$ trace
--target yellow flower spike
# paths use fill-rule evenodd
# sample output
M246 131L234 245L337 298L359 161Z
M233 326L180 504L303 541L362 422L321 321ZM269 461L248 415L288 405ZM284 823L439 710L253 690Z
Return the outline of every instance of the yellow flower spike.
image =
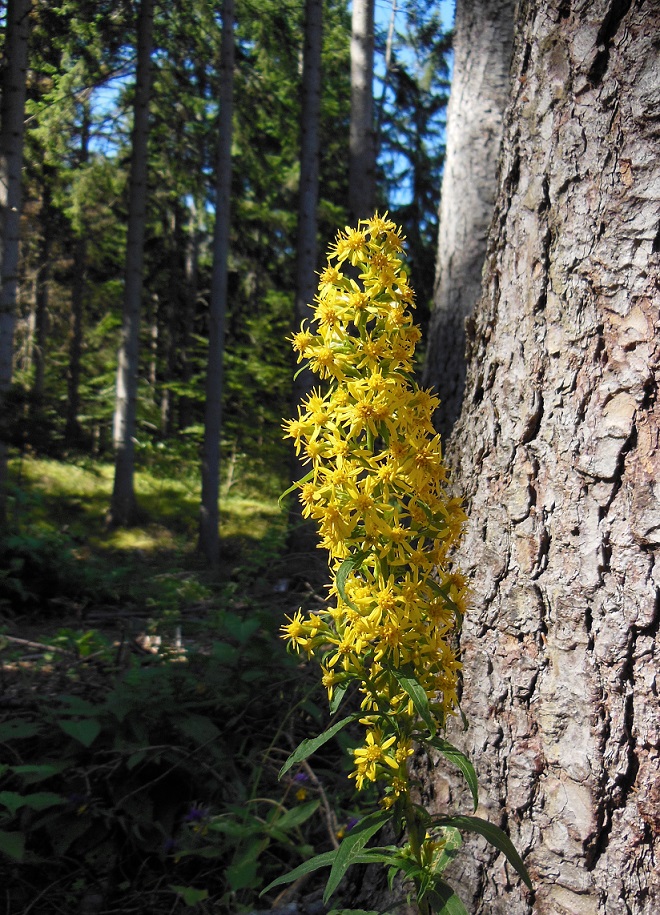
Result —
M367 733L365 745L354 752L354 777L358 790L377 779L386 783L384 806L408 791L406 763L412 750L408 736L421 725L415 705L401 681L400 668L412 669L440 728L456 709L459 664L450 643L466 606L466 583L461 573L453 572L447 558L459 538L465 517L458 502L446 496L440 441L431 423L438 398L410 381L415 347L421 335L410 314L415 300L403 259L403 235L386 215L376 215L338 233L321 276L313 321L290 338L297 354L327 385L306 396L296 419L284 423L285 434L311 468L311 477L298 487L303 514L319 524L321 546L328 550L332 577L329 606L304 619L299 611L281 630L292 648L322 660L322 682L332 701L338 684L356 680ZM351 263L353 278L343 273L343 265Z

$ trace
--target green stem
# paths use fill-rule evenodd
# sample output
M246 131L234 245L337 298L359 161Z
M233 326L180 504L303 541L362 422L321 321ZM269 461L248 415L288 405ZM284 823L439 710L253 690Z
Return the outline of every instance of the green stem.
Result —
M423 868L422 851L423 843L425 835L425 830L416 814L409 796L407 796L404 813L411 851L418 865ZM415 882L417 893L417 902L420 915L432 915L428 899L426 897L420 898L419 892L420 890L419 881L415 878Z

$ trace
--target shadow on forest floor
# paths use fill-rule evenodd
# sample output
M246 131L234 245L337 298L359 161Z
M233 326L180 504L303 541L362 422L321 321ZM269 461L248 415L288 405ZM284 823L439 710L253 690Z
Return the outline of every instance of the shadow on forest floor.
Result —
M327 802L321 806L319 791L277 775L290 750L329 716L314 666L288 654L279 627L299 609L316 611L324 604L327 563L320 549L292 555L285 545L285 516L272 495L234 491L221 502L222 568L210 573L195 550L198 486L193 478L159 479L143 471L137 475L137 493L145 520L131 529L108 530L104 522L112 484L112 468L91 462L69 463L27 457L14 463L10 532L0 543L0 682L5 704L0 716L0 742L9 752L0 807L0 882L9 915L35 910L45 915L87 910L103 915L124 911L183 914L197 901L196 911L225 915L264 907L257 895L267 883L315 852L328 850L328 833L353 816L353 787L336 745L314 763Z

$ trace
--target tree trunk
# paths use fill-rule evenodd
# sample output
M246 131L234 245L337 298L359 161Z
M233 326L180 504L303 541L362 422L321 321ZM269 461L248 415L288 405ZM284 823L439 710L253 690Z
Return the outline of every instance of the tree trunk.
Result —
M300 177L298 212L296 293L294 325L297 331L304 319L310 320L312 313L311 307L316 291L317 283L315 271L317 266L317 211L319 184L319 156L320 142L319 127L321 103L322 31L322 0L306 0L305 15L305 30L302 83ZM299 500L294 497L291 504L288 545L290 552L300 554L315 549L316 543L315 525L303 520ZM310 369L305 369L294 378L292 389L292 416L303 398L311 391L314 377ZM291 449L291 478L296 481L304 476L308 469Z
M230 220L231 161L234 63L234 0L223 0L222 13L221 66L218 157L216 172L216 199L213 247L213 265L209 312L209 340L202 462L202 491L200 511L199 547L209 564L214 568L219 562L219 513L220 439L222 423L223 371L225 325L228 291L228 264Z
M14 331L15 327L19 248L19 224L21 205L21 173L23 157L24 125L28 47L30 0L8 0L6 14L6 27L4 51L5 62L2 76L0 126L0 407L12 381ZM7 471L7 452L5 443L0 441L0 527L6 523Z
M374 41L374 0L353 0L352 10L351 59L351 107L349 149L349 205L351 226L360 218L368 218L373 214L376 199L375 162L375 137L373 101Z
M69 356L67 372L67 392L65 440L69 447L75 447L81 444L82 434L78 417L80 409L80 387L84 308L86 291L87 251L86 224L75 238L73 254L73 279L71 297L71 310L69 344ZM79 166L84 168L89 156L90 110L88 102L84 101L83 108L80 143Z
M656 638L660 613L660 579L654 558L660 542L660 410L656 398L659 378L660 152L658 139L660 6L656 3L602 0L544 3L522 3L516 30L511 102L506 117L499 189L485 267L483 295L471 330L465 402L448 450L456 485L466 496L470 520L458 559L472 579L474 596L461 639L464 668L463 708L471 724L467 734L452 735L473 757L481 782L483 813L507 828L526 861L536 887L535 915L652 915L660 910L660 773ZM453 875L475 913L529 914L532 904L503 862L478 843L469 842ZM441 809L453 791L441 769L427 780L427 789Z
M42 236L40 240L35 287L35 330L33 356L35 370L32 388L32 392L35 401L32 407L37 407L44 393L46 348L48 333L49 317L48 313L50 273L51 269L52 226L53 219L50 180L46 169L44 181L41 219Z
M460 412L465 381L465 321L472 313L480 294L487 237L497 190L497 171L502 133L503 112L509 97L509 76L513 38L515 0L458 0L455 25L453 78L447 118L447 141L439 219L439 238L434 299L423 379L425 385L435 387L442 401L435 422L442 435L448 435Z
M185 243L185 273L183 310L180 319L180 327L178 353L180 378L187 392L193 376L193 367L191 345L198 296L199 276L200 227L199 217L202 207L193 199L190 204L189 221ZM181 393L178 402L178 429L183 430L192 424L194 400L186 393Z
M137 508L134 491L134 441L136 418L141 300L143 283L143 263L147 200L147 152L149 125L149 108L154 0L142 0L138 18L137 61L131 165L122 334L118 358L116 401L113 429L113 442L116 454L114 484L109 519L113 525L126 525L132 523Z

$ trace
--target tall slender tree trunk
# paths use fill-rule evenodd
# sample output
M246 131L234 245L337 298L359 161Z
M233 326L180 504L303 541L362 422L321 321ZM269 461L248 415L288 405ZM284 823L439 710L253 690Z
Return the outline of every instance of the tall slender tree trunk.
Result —
M216 199L213 247L213 266L209 312L209 339L202 461L202 490L200 512L199 547L211 567L217 566L220 560L219 535L220 436L222 427L223 369L226 314L228 293L228 266L230 222L232 120L233 114L234 48L234 29L235 7L234 0L223 0L222 11L221 68L218 153L216 171Z
M447 118L447 141L439 219L439 236L434 298L423 377L424 385L435 387L442 400L435 422L442 435L448 435L460 412L465 382L465 321L472 313L480 294L487 238L497 191L497 175L504 109L509 97L510 71L513 36L515 0L457 0L455 23L453 78Z
M82 435L79 419L80 407L80 391L84 306L86 290L87 250L87 242L85 236L75 239L73 257L73 283L71 297L71 310L67 375L67 391L65 441L70 448L80 444Z
M473 757L481 783L483 813L507 828L525 858L536 887L535 915L653 915L660 911L660 774L657 634L660 621L660 582L657 559L660 542L660 407L657 400L660 373L660 151L658 125L660 106L660 5L641 1L581 0L572 3L529 0L520 7L497 201L489 241L482 296L470 335L467 383L462 414L448 446L454 481L468 501L469 521L459 560L472 579L474 596L461 639L464 674L463 708L471 724L467 733L451 735ZM454 871L474 914L528 915L533 907L506 866L488 850L469 842ZM432 803L441 808L455 790L443 768L425 776Z
M323 6L322 0L306 0L305 13L301 121L300 182L298 208L296 288L294 324L297 330L303 320L312 316L311 306L316 291L317 243L317 212L319 188L319 168L322 53L322 28ZM316 547L315 528L303 519L299 500L293 498L289 519L289 550L295 553L305 553ZM306 368L294 378L292 390L292 412L296 411L303 397L312 390L313 374ZM292 449L291 458L291 474L293 481L302 478L308 470Z
M86 226L83 225L81 232L75 239L73 257L73 280L71 296L71 313L69 337L69 355L67 373L67 392L65 440L69 447L80 445L82 434L78 417L80 410L80 388L84 307L86 291L87 251ZM90 122L89 104L85 101L83 108L80 143L79 164L83 168L88 161Z
M24 119L27 71L30 0L8 0L6 13L5 60L1 89L0 130L0 410L12 380L13 354L19 255L19 224L21 205L21 176L24 140ZM6 523L7 479L7 451L5 442L0 442L0 526Z
M374 58L374 0L353 0L352 10L351 57L351 106L349 148L349 205L351 225L358 219L371 217L376 203L376 151L373 92Z
M186 235L185 275L183 311L181 318L178 353L180 378L187 390L193 375L193 366L190 349L198 296L200 235L199 214L201 208L193 199L189 214L189 223ZM178 398L178 430L186 429L192 422L193 412L193 399L183 392Z
M113 428L113 443L115 450L115 473L109 520L112 525L129 525L134 519L137 507L134 490L134 438L135 434L138 380L140 321L143 280L144 242L148 201L147 166L154 0L141 0L137 29L137 64L132 141L131 170L129 188L129 205L122 334L118 358L116 401Z
M39 251L35 287L35 326L33 356L35 370L32 388L32 393L36 401L40 400L44 395L46 353L49 319L48 309L49 305L49 289L51 265L52 231L52 199L49 176L46 172L44 180L41 220L42 235L39 244Z

